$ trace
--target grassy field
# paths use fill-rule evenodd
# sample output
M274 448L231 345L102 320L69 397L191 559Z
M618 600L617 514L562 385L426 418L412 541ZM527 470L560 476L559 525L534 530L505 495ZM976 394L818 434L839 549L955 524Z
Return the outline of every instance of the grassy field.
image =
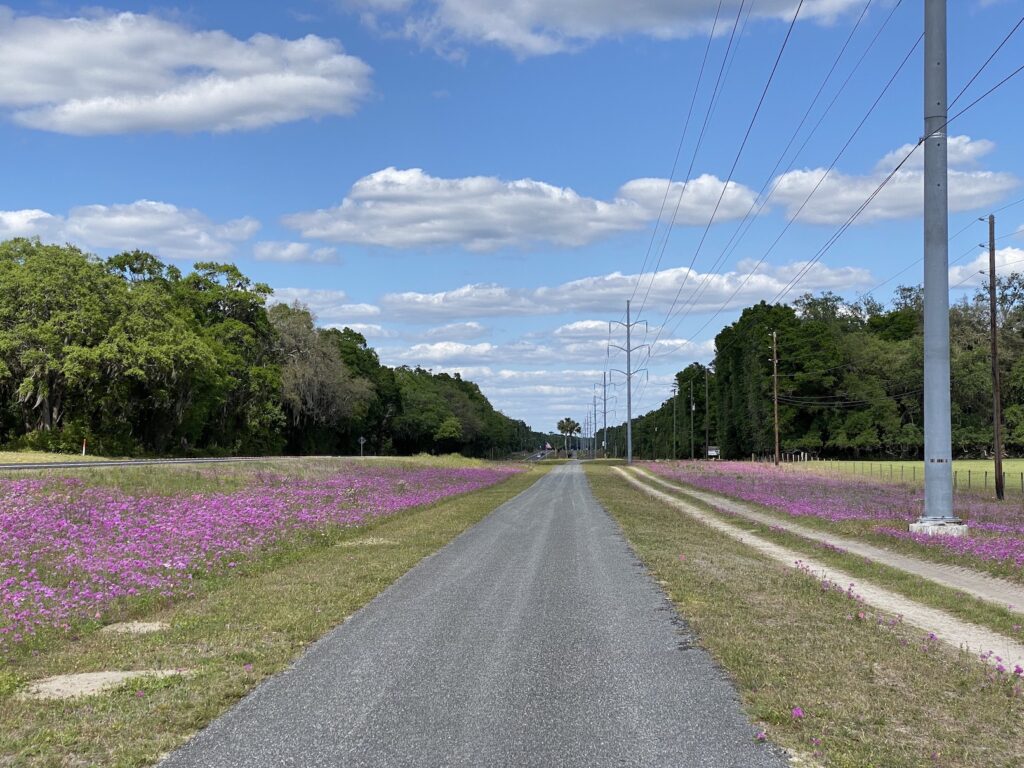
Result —
M0 766L148 766L235 703L264 678L285 668L306 646L343 621L418 562L537 480L547 470L536 466L497 485L376 520L360 527L330 530L314 539L305 539L244 563L230 573L201 578L191 598L160 606L151 602L139 604L136 612L120 617L166 622L171 629L146 636L108 635L88 626L5 660L0 675ZM24 701L16 693L28 681L62 673L145 668L185 668L192 675L129 684L108 694L61 702ZM261 469L247 466L210 470L232 477ZM166 482L165 488L179 488L180 477Z
M83 462L109 460L109 457L74 454L62 454L49 452L31 451L0 451L0 464L20 464L53 463L77 461Z
M790 471L809 471L843 475L860 476L894 482L904 482L923 486L923 463L919 461L868 461L827 460L817 461L786 463L781 466ZM964 491L994 491L995 466L992 460L958 460L953 462L955 488ZM1024 459L1003 459L1003 470L1007 492L1024 493Z
M866 611L835 591L823 591L818 580L774 563L720 533L692 521L613 476L611 468L587 467L594 493L618 521L635 550L657 578L701 642L735 681L748 714L764 726L767 737L794 752L804 765L853 767L1020 768L1022 752L1018 736L1024 708L1020 687L999 678L973 657L929 641L920 631Z

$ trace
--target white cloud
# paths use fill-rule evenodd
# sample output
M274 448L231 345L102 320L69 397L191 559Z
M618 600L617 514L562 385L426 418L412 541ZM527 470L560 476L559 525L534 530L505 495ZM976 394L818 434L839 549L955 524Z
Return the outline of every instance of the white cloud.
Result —
M506 181L494 177L436 178L417 168L401 170L391 167L358 179L340 205L332 208L287 215L283 222L308 238L398 248L437 246L459 246L479 253L505 247L548 243L560 246L580 246L617 233L644 228L658 217L667 182L663 179L637 179L624 184L611 202L579 195L575 190L529 179ZM704 175L687 183L676 222L683 224L703 224L709 218L723 189L723 182L712 175ZM744 216L754 199L754 193L741 185L729 183L715 221L723 221ZM673 204L683 186L677 181L669 198Z
M414 322L430 322L440 318L541 315L575 311L614 313L622 308L637 286L639 275L615 273L583 278L555 286L532 289L513 289L493 284L468 285L454 290L431 293L408 292L384 295L379 303L391 316ZM681 267L662 270L654 274L646 305L648 309L666 311L679 294L678 308L693 304L692 312L699 313L717 310L724 303L730 308L738 308L764 299L771 300L807 264L801 260L778 266L762 265L755 271L753 261L741 261L733 271L716 274L707 274ZM873 278L868 270L856 267L830 267L819 262L810 268L798 287L798 291L842 290L870 285ZM584 329L568 326L560 329L563 336ZM647 274L640 283L644 294L652 277ZM597 326L588 329L596 334Z
M0 105L11 109L14 122L28 127L76 135L111 134L145 131L226 131L252 129L314 117L351 114L370 90L370 67L356 57L344 54L339 43L312 35L292 41L260 33L242 41L222 31L194 31L176 23L149 15L98 13L89 17L63 18L23 15L0 5Z
M381 314L380 308L374 305L363 303L350 303L344 291L336 290L324 290L289 287L275 288L271 303L291 303L298 302L308 307L313 314L321 321L327 321L333 325L351 324L352 320L361 320L376 317Z
M601 364L608 358L607 338L581 341L556 340L549 344L520 340L505 344L446 342L416 344L408 348L381 350L382 356L408 364L429 367L433 365L483 367L495 362L511 365L568 364L575 363ZM706 357L713 342L694 342L687 339L666 338L657 340L652 347L654 356L674 354Z
M607 337L609 330L609 325L607 321L597 320L582 320L573 322L560 326L554 330L553 335L560 338L592 338Z
M322 263L338 261L336 249L332 248L313 248L309 243L269 241L254 243L253 250L254 258L259 261L267 261L293 263L298 262L307 262Z
M989 258L987 250L979 253L977 257L969 263L952 267L949 271L949 283L951 288L960 288L964 290L969 290L987 284L989 272ZM1007 247L996 250L996 275L1008 275L1014 272L1024 273L1024 249L1013 247Z
M72 242L89 249L131 250L138 249L149 251L162 258L197 260L215 260L224 258L233 252L237 243L249 239L260 227L259 222L248 217L217 224L197 210L181 208L169 203L140 200L129 204L89 205L72 208L65 217L38 210L0 211L0 238L37 236L46 241L61 241Z
M905 145L885 156L878 164L874 172L863 176L849 175L834 170L826 176L825 168L796 170L785 173L778 178L773 198L786 206L788 216L803 222L821 224L842 224L858 209L913 146ZM986 140L972 140L964 135L949 140L950 168L948 174L949 206L951 212L966 211L993 204L1019 185L1019 179L1009 173L978 170L964 170L953 167L957 165L969 166L992 150L994 145ZM860 224L920 216L923 205L923 187L922 150L918 149L900 171L896 173L856 221ZM824 176L823 180L801 212L800 207Z
M470 322L453 323L429 329L422 334L427 339L439 338L448 341L464 341L477 339L488 334L490 330L479 322L469 321Z
M710 31L718 0L634 0L626 7L618 0L518 0L512 3L500 0L347 0L347 5L364 9L363 19L370 27L381 28L392 14L401 14L395 32L446 52L461 42L496 44L521 56L544 55L573 49L602 38L641 35L662 39L675 39ZM862 5L861 0L806 0L800 18L831 21L844 12ZM790 19L797 5L795 0L763 0L754 5L753 14L760 18ZM723 18L734 16L738 0L725 0L722 11Z

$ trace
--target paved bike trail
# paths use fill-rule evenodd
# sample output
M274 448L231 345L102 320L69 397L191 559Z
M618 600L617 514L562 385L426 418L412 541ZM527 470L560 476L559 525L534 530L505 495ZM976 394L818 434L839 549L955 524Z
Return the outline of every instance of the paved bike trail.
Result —
M561 465L434 555L427 558L342 625L312 646L289 670L270 679L161 764L166 768L249 766L666 766L704 768L780 768L789 764L781 750L755 740L756 730L742 713L731 684L703 650L694 647L688 629L630 551L616 524L594 499L579 465Z

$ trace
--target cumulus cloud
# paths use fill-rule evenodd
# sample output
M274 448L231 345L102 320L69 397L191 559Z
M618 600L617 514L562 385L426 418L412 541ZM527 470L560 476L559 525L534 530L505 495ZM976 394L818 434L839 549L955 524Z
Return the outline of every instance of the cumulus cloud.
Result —
M162 258L200 260L215 260L231 255L237 243L251 238L261 225L256 220L246 217L218 224L199 211L156 201L141 200L128 204L78 206L69 210L66 216L38 210L0 211L0 239L37 236L46 241L72 242L89 249L131 250L136 249L147 250Z
M790 218L796 217L799 221L818 224L842 224L855 212L914 146L908 144L888 154L878 163L874 172L861 176L845 174L834 170L826 175L825 168L792 170L778 177L773 199L785 205ZM992 204L1017 187L1021 181L1010 173L971 169L977 160L992 151L994 144L986 140L973 140L966 136L956 136L949 139L949 170L948 174L949 206L951 212L967 211ZM857 219L858 224L920 216L923 205L923 151L918 149ZM813 191L813 196L801 212L800 207Z
M495 44L522 56L546 55L577 48L603 38L642 35L664 40L682 38L711 30L718 0L688 0L684 2L668 2L664 0L633 0L625 11L622 3L615 0L594 0L584 3L574 0L519 0L513 3L500 0L347 0L346 5L362 10L364 22L372 27L419 40L424 45L448 52L461 43ZM805 0L800 18L831 21L848 10L862 6L861 0ZM752 13L759 18L790 19L797 5L796 0L762 0L754 5ZM739 0L725 0L722 12L724 17L735 15Z
M968 290L987 284L989 272L989 257L987 251L982 251L976 258L967 264L957 265L949 269L949 282L951 289L956 287ZM1013 247L1007 247L996 250L996 275L1008 275L1014 272L1024 273L1024 249Z
M291 304L297 302L308 307L317 318L330 324L340 326L379 316L381 312L380 308L374 305L363 303L351 303L343 290L324 290L290 287L274 288L272 303L284 303Z
M259 261L283 262L287 263L304 262L322 263L338 261L336 249L332 248L313 248L309 243L269 241L265 241L254 244L253 251L254 258Z
M447 324L429 329L422 334L425 339L443 339L447 341L461 341L474 340L489 334L489 329L480 323L475 321Z
M177 23L148 15L99 13L87 17L53 18L20 14L0 5L0 105L10 110L13 121L26 127L75 135L112 134L148 131L228 131L252 129L314 117L351 114L370 90L370 66L345 52L337 42L312 35L292 41L261 33L242 41L222 31L193 31Z
M508 181L492 177L437 178L417 168L403 170L390 167L357 180L343 201L336 207L292 214L284 217L284 223L308 238L394 248L457 246L479 253L505 247L548 243L560 246L581 246L620 232L642 229L658 217L668 180L644 178L627 182L610 202L582 196L572 189L529 179ZM674 182L669 199L674 202L682 192L678 224L705 224L721 195L722 199L715 221L723 221L744 216L755 198L753 191L731 181L722 196L724 182L708 174L686 183Z
M467 285L454 290L431 293L407 292L383 295L379 303L391 316L414 322L431 322L441 318L542 315L573 311L608 312L610 307L622 307L640 281L638 274L613 273L583 278L555 286L532 289L514 289L494 284ZM677 307L692 305L692 312L699 313L717 310L724 302L728 310L775 297L807 264L804 260L781 265L762 265L755 270L754 261L740 261L732 271L708 274L682 267L666 269L643 277L641 287L645 294L650 283L647 305L650 309L666 311L678 293ZM870 285L873 278L868 270L856 267L830 267L819 262L808 269L798 286L799 291L842 290ZM597 325L590 327L569 325L560 330L560 335L582 335L586 329L597 335Z

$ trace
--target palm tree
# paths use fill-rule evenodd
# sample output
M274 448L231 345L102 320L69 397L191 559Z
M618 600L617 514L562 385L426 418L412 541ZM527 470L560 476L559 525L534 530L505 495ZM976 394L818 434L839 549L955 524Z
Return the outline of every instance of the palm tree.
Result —
M571 418L567 417L558 421L557 428L563 437L563 447L567 455L569 450L568 438L575 434L578 434L581 430L580 424Z

